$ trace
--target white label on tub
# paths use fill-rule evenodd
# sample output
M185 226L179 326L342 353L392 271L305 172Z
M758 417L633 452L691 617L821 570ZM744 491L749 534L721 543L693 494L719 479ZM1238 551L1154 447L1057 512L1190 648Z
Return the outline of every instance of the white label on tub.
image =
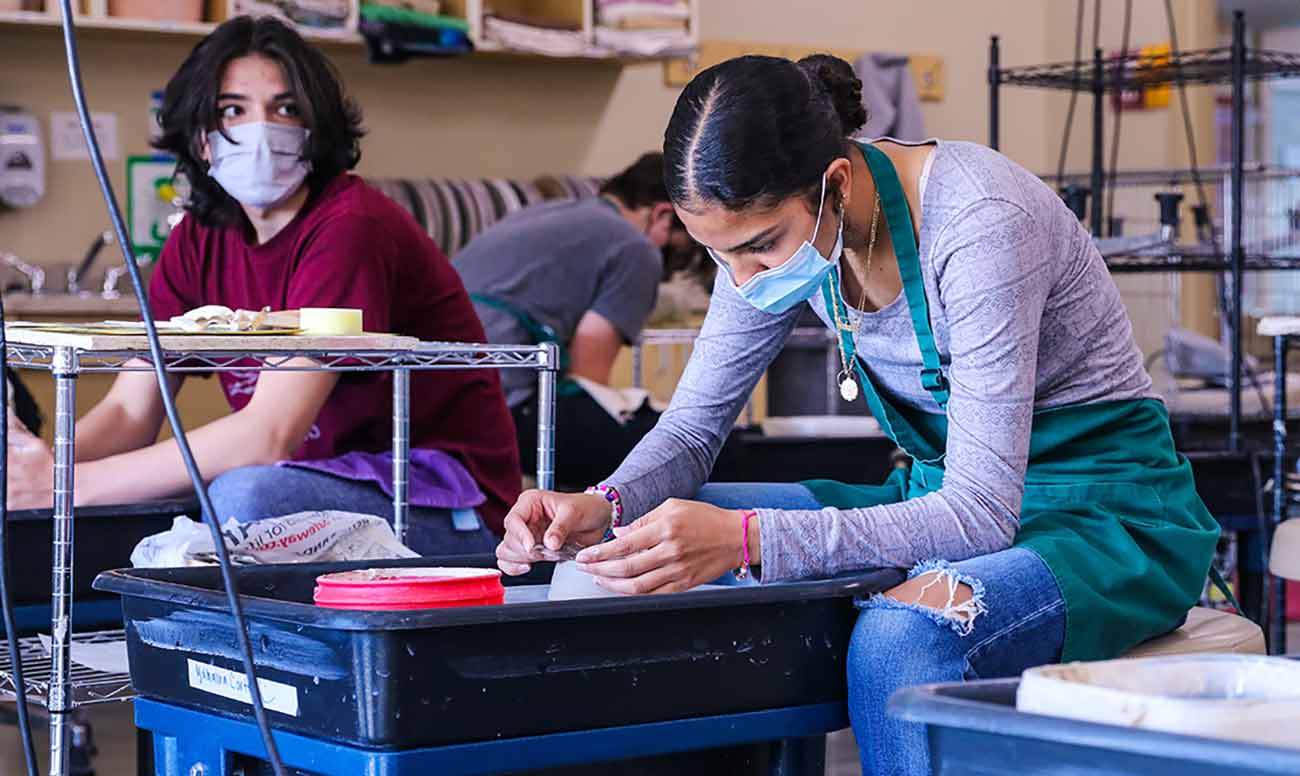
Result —
M190 687L251 705L251 699L247 679L244 673L187 659ZM258 684L265 708L296 717L299 713L298 695L295 687L259 677Z

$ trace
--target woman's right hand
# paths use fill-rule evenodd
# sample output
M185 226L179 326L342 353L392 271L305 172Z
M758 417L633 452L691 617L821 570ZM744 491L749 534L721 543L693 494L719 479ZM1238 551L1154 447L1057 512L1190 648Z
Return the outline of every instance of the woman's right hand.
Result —
M531 490L523 493L504 521L505 534L496 551L499 567L504 573L515 576L527 573L533 563L544 559L538 551L538 544L557 552L568 542L584 548L599 543L610 526L612 509L610 503L602 496Z

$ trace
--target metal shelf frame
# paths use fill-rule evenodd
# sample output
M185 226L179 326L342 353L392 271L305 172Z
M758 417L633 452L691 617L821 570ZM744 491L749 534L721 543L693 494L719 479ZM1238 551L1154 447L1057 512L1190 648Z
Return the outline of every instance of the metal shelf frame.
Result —
M1091 62L1070 62L1011 68L1001 66L999 37L990 38L988 77L989 89L989 147L1000 148L1000 90L1004 85L1068 90L1092 93L1092 122L1090 231L1099 238L1103 232L1103 208L1099 206L1105 190L1104 155L1104 116L1107 93L1162 84L1230 84L1232 96L1231 114L1230 202L1224 260L1214 259L1156 265L1146 256L1107 262L1114 272L1222 271L1230 278L1226 317L1231 339L1231 353L1228 451L1239 452L1244 448L1241 428L1243 375L1243 274L1258 269L1292 269L1291 264L1273 266L1271 261L1248 262L1243 237L1245 159L1245 102L1247 81L1300 77L1300 54L1246 48L1245 16L1240 10L1233 13L1231 46L1182 52L1159 65L1146 61L1137 69L1138 54L1107 58L1098 47Z
M128 701L134 697L129 674L98 670L73 663L69 676L69 695L73 707ZM28 702L47 708L53 679L52 672L53 644L48 652L38 636L19 638L19 649L23 667ZM125 654L126 634L121 629L73 634L70 638L72 649L77 644L121 644ZM13 679L13 670L6 643L0 640L0 696L16 700L17 694Z
M1180 52L1155 63L1135 50L1124 56L1114 55L1100 57L1100 66L1088 67L1088 63L1065 62L1006 68L1000 71L1001 83L1006 85L1070 91L1093 91L1099 89L1106 93L1121 90L1133 90L1181 82L1192 85L1230 84L1234 76L1233 48L1229 46ZM1256 80L1268 78L1300 77L1300 54L1265 49L1245 49L1242 65L1246 79Z
M1202 253L1189 252L1179 255L1135 255L1113 256L1104 259L1111 273L1148 273L1193 272L1227 273L1233 271L1230 257L1218 252ZM1277 271L1300 270L1300 257L1292 258L1248 254L1243 260L1242 271Z
M1246 201L1254 201L1255 207L1247 214L1243 234L1244 272L1300 269L1300 207L1292 207L1284 213L1270 208L1300 201L1300 168L1268 165L1255 162L1243 167ZM1231 254L1222 242L1227 229L1216 221L1213 207L1209 214L1213 243L1161 244L1154 248L1117 256L1102 254L1113 272L1231 272ZM1189 168L1139 169L1115 171L1104 176L1110 191L1121 194L1140 189L1157 190L1196 185L1210 191L1209 198L1220 213L1232 213L1232 199L1225 194L1232 186L1232 169L1230 165L1215 165L1194 170ZM1072 185L1088 188L1091 172L1039 175L1044 182L1060 190ZM1277 223L1283 217L1290 219L1290 230L1279 229ZM1106 215L1113 222L1118 213L1109 211Z
M96 350L67 346L38 346L8 343L5 361L10 367L50 371L55 379L55 401L51 645L46 672L43 645L21 642L24 671L30 670L28 699L46 706L50 722L51 774L67 774L69 747L68 733L73 710L86 703L130 699L129 676L125 688L116 684L121 679L85 672L71 663L71 642L89 636L72 634L72 598L76 385L79 374L151 370L148 350ZM405 543L409 506L410 406L410 379L412 371L461 369L514 368L532 369L538 372L538 425L537 480L540 489L554 488L555 391L559 364L557 345L517 346L430 342L395 350L165 350L166 370L177 374L231 371L390 371L393 376L393 529L399 540ZM0 661L0 693L14 694L10 667Z
M1106 177L1117 185L1145 184L1150 185L1182 185L1194 183L1199 179L1205 181L1229 179L1232 171L1231 165L1219 165L1202 166L1195 171L1189 168L1161 168L1118 170ZM1250 176L1255 180L1279 178L1289 179L1300 175L1300 167L1276 166L1254 162L1243 165L1243 174ZM1041 179L1054 186L1062 186L1072 183L1089 183L1091 171L1066 172L1062 175L1051 174L1039 175Z
M1287 371L1288 353L1296 344L1296 335L1281 334L1274 336L1274 384L1273 453L1274 461L1272 483L1272 518L1266 546L1271 550L1272 546L1273 532L1287 518L1291 501L1287 485L1292 479L1287 469L1288 456L1287 401ZM1286 655L1286 623L1287 597L1285 580L1272 577L1268 607L1264 618L1268 624L1267 640L1271 654ZM1265 574L1268 580L1268 570L1266 565Z

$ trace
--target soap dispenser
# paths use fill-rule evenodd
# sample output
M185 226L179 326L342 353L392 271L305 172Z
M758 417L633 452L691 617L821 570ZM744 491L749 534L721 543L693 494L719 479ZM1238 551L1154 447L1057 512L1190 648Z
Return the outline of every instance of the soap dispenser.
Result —
M0 204L12 208L25 208L33 206L44 196L46 187L46 166L45 153L40 124L33 114L12 107L0 106Z

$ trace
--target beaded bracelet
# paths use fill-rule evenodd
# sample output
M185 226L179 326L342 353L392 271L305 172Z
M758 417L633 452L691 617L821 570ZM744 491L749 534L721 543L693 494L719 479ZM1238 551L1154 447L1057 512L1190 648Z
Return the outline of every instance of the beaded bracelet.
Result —
M749 539L749 528L751 519L755 519L758 516L754 510L744 510L742 513L742 554L741 565L733 572L736 579L745 579L750 576L750 569L751 561Z
M584 492L585 495L598 495L604 498L611 506L611 522L602 541L607 541L614 536L613 528L622 527L622 521L624 510L621 497L617 490L614 486L603 484L587 488Z

